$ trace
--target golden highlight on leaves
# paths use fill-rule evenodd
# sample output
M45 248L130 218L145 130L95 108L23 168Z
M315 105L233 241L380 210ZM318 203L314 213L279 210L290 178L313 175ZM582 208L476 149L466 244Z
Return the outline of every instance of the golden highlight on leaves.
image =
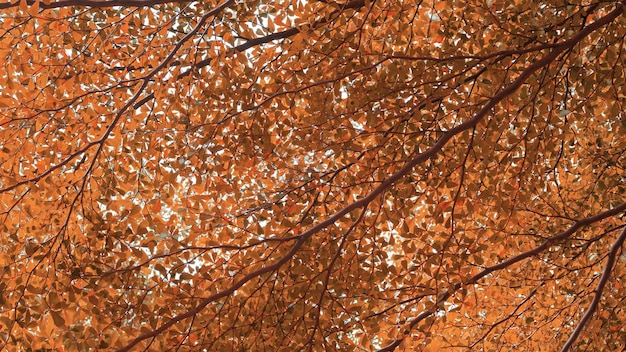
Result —
M625 2L518 1L312 1L20 0L0 4L0 161L0 349L8 351L458 351L614 351L626 348L624 329L626 209Z

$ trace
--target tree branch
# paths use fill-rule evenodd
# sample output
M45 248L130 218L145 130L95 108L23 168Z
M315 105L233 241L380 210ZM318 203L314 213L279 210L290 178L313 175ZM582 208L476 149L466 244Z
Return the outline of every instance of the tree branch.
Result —
M545 240L541 245L492 266L488 267L465 282L454 285L453 289L440 295L436 301L435 308L452 296L453 294L464 286L473 285L483 278L496 271L504 269L527 258L534 256L548 249L551 245L572 235L578 230L589 225L612 216L615 216L626 211L626 201L618 206L596 215L578 220L566 230ZM409 329L411 329L420 322L435 313L435 310L428 310L423 312L411 320L409 324ZM376 352L390 352L395 350L403 340L403 337L395 340L389 345Z
M165 331L180 321L194 316L211 303L230 295L248 282L264 274L276 271L293 257L307 240L317 233L333 224L351 211L365 207L379 195L412 171L415 166L432 158L440 152L450 139L466 130L473 128L501 101L516 91L536 71L550 64L560 53L576 44L592 32L611 22L623 12L622 6L583 29L570 39L563 42L543 58L535 62L522 72L515 81L492 97L472 118L461 124L446 131L435 144L406 163L401 169L384 180L378 187L362 198L348 205L333 215L302 233L300 238L284 256L272 264L249 273L228 288L204 299L194 308L173 317L154 330L141 334L117 352L126 352L142 341L156 336ZM494 271L503 268L534 254L528 252L526 256L521 255L495 266L489 268L471 279L474 282ZM594 217L581 220L563 234L554 237L554 242L590 222ZM411 327L428 316L433 315L432 311L423 313L413 320ZM397 340L380 351L392 351L401 343L402 339ZM451 296L454 291L449 291L441 298L444 300ZM619 207L622 211L626 209L626 202ZM547 248L552 241L539 248ZM602 214L612 214L611 210Z
M585 313L575 329L571 334L561 350L561 352L567 352L573 345L581 333L587 323L591 318L596 310L607 282L614 266L617 254L626 239L626 225L620 235L611 246L603 272L596 288L594 297L588 309Z
M235 46L232 50L238 52L242 52L256 46L268 43L275 40L285 39L300 33L304 26L290 28L282 31L269 34L265 36L251 39L239 45ZM331 22L337 18L342 12L348 9L356 9L365 5L365 0L354 0L342 5L339 9L332 12L328 18L321 19L316 21L310 25L310 28L318 28ZM210 65L212 59L205 59L200 61L191 69L180 74L179 78L185 77L191 73L191 70L197 70Z
M447 137L449 132L470 123L476 125L496 104L515 91L537 70L550 64L559 54L575 45L591 33L610 23L620 16L624 10L624 5L618 5L613 11L582 29L574 36L554 47L552 51L541 59L532 64L520 74L513 83L499 92L481 109L477 112L474 118L446 132L435 146L444 141L450 140L451 136ZM580 228L601 220L607 217L616 215L626 210L626 201L617 207L597 215L579 220L565 231L550 238L541 245L532 250L523 253L493 266L487 268L474 276L464 284L458 283L449 291L441 295L437 300L435 307L447 300L454 293L465 285L470 285L495 271L503 269L511 265L545 250L555 242L570 236ZM434 314L436 310L426 310L410 321L409 328L410 330L421 321ZM390 352L395 350L403 341L405 337L400 337L377 352Z
M187 3L192 1L190 0L60 0L62 1L57 1L46 4L42 1L40 1L40 9L50 9L68 7L79 7L102 8L107 8L116 6L131 7L151 7L157 5L171 3ZM0 4L0 9L5 9L14 7L18 7L20 2L16 1L17 2L8 2ZM26 0L29 6L34 4L36 0Z

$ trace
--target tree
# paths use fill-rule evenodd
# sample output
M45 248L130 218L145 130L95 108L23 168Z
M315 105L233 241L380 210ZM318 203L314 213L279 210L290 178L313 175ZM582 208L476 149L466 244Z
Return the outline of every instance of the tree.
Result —
M5 68L0 74L0 266L0 346L7 351L165 351L275 351L612 350L626 349L624 268L626 155L625 2L547 1L425 1L323 0L311 1L22 0L1 4L0 60Z

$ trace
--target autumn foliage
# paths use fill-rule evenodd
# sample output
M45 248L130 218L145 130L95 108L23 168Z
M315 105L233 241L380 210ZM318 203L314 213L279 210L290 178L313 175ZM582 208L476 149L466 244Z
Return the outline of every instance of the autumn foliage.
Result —
M2 351L616 351L626 349L626 255L622 254L626 231L626 18L624 1L416 0L203 1L129 0L19 0L0 4L0 346Z

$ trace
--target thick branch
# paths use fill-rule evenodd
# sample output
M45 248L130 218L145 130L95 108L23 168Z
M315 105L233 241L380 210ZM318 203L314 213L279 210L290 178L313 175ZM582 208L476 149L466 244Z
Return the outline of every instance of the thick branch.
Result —
M275 40L284 39L291 37L301 32L301 31L304 26L290 28L279 32L272 33L262 37L254 38L234 47L233 50L237 52L242 52L254 47L271 42ZM324 18L316 21L307 27L314 28L312 29L318 28L331 22L337 18L342 12L348 9L356 9L365 5L365 0L354 0L340 6L340 8L332 12L328 19ZM209 65L212 59L204 59L196 64L194 68L195 70L200 69ZM181 74L178 78L186 76L191 72L188 71Z
M239 45L238 45L231 49L236 52L242 52L251 48L274 41L274 40L285 39L300 33L304 26L300 26L287 29L282 31L269 34L265 36L251 39ZM340 8L332 12L328 19L320 19L309 26L312 28L318 28L331 22L337 18L341 13L347 9L356 9L365 5L365 0L354 0L345 4L337 5ZM189 75L195 70L201 69L211 64L212 58L207 58L198 62L189 69L179 74L175 79L180 79ZM143 98L134 105L135 110L154 98L154 94L152 93ZM171 66L179 65L181 62L173 62Z
M609 217L615 216L626 211L626 202L625 202L616 207L596 215L578 220L566 230L547 239L539 246L494 265L486 268L482 271L474 276L464 283L458 283L449 291L439 295L436 306L438 306L449 298L464 286L473 285L483 278L495 272L509 267L523 260L536 255L544 251L558 241L568 238L580 229ZM427 310L418 315L410 321L409 328L412 328L422 321L435 313L435 310ZM395 350L399 346L403 339L396 339L389 345L376 352L390 352Z
M253 47L270 42L274 40L285 39L298 33L302 30L302 26L292 28L279 32L273 33L263 37L256 38L246 41L246 42L235 47L234 50L241 52ZM353 0L343 4L335 4L338 8L329 15L327 19L326 18L318 20L311 24L309 28L315 29L334 21L343 11L350 9L357 9L363 7L365 4L365 0Z
M573 345L581 333L587 323L591 318L596 310L607 282L614 266L617 254L626 239L626 225L620 235L612 245L609 252L604 270L596 288L594 297L588 309L566 342L560 352L567 352Z
M445 132L434 145L408 162L397 172L386 179L376 188L366 196L348 205L330 217L304 232L288 253L272 264L249 273L228 288L204 299L194 308L172 318L159 327L153 330L140 335L118 352L126 352L142 341L156 336L183 320L194 316L204 309L209 304L230 295L248 282L260 276L277 270L291 259L307 239L333 224L351 211L365 207L379 195L412 171L415 166L428 160L438 154L450 139L466 130L473 128L489 113L494 106L517 90L534 72L550 64L560 53L576 44L590 33L609 23L622 13L621 7L580 31L577 35L568 40L563 42L543 58L537 61L524 70L514 82L491 98L471 119ZM392 351L400 344L401 340L397 340L390 346L386 347L383 351ZM490 271L485 271L483 276L478 275L471 279L476 281L491 272L500 269L496 266ZM411 325L415 324L426 317L419 316ZM449 291L444 299L448 298L453 293ZM433 314L432 312L425 312L427 316ZM626 210L626 204L622 205ZM580 223L576 228L581 227Z
M469 123L477 124L496 104L515 91L535 72L539 69L547 66L564 51L573 47L591 33L610 23L620 16L624 10L623 5L619 5L617 8L595 22L584 28L571 38L554 47L551 52L525 69L513 83L498 93L480 110L476 113L475 117L463 124L455 128L460 128ZM620 206L592 217L585 218L578 221L565 231L550 238L541 245L532 250L523 253L486 269L472 277L464 285L471 285L493 272L506 268L522 260L535 255L545 250L555 242L570 236L579 229L608 217L616 215L626 210L626 203L622 203ZM434 308L421 313L410 321L409 328L411 329L425 319L435 313ZM463 286L460 282L451 290L439 296L436 306L444 302ZM390 352L395 350L405 338L401 337L395 340L390 344L377 352ZM445 133L436 145L443 141L447 141L451 136L447 138Z

